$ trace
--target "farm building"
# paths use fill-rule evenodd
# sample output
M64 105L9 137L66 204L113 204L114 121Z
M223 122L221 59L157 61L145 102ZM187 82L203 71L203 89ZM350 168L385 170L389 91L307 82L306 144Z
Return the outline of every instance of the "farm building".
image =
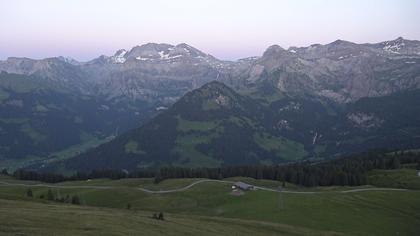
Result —
M232 188L235 188L243 190L253 190L254 188L254 186L241 182L237 182L233 184Z

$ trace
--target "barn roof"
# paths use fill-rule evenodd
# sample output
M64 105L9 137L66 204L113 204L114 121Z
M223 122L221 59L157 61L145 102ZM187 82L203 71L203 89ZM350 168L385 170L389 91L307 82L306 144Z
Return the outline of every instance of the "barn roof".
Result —
M243 182L235 182L234 185L235 186L239 188L244 189L252 188L253 186Z

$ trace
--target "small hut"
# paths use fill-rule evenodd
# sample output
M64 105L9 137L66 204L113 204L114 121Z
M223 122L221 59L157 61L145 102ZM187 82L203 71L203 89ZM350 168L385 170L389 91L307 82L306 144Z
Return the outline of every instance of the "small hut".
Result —
M235 188L246 191L247 190L252 190L255 188L253 187L255 186L251 185L241 182L237 182L233 184L232 188L235 189Z

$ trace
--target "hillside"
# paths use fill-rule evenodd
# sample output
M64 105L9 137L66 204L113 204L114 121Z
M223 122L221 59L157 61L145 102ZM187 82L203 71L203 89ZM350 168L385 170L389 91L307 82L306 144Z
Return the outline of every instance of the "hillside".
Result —
M185 187L198 179L170 179L154 185L153 179L122 179L118 180L100 179L85 181L66 182L45 186L41 183L11 179L1 179L0 193L0 216L0 232L8 234L16 232L37 235L66 232L92 234L125 234L136 231L140 234L144 232L151 235L164 232L168 234L183 235L188 231L205 235L227 235L236 232L246 235L287 235L294 234L301 235L395 235L397 232L402 235L414 235L419 229L419 191L376 189L370 186L362 186L355 188L334 186L330 187L305 188L287 184L284 193L260 190L248 191L238 197L232 194L231 183L203 182L183 191L170 193L152 194L141 191L139 187L157 190L167 190ZM39 196L47 194L49 188L55 196L78 195L83 205L78 206L39 199ZM281 182L237 177L226 181L242 181L256 185L276 189ZM167 221L162 222L148 218L155 212L164 211ZM24 196L29 187L33 190L33 197ZM130 202L131 210L125 209ZM4 185L4 181L13 185Z
M109 100L82 93L76 89L57 81L53 81L34 75L19 75L0 72L0 167L12 169L25 166L48 159L59 159L73 156L87 149L111 139L118 134L139 125L155 113L154 109L149 107L147 103L127 103L116 100Z
M231 165L262 162L273 163L287 159L298 159L303 157L305 153L302 146L292 141L279 137L273 137L259 122L265 108L260 106L254 100L240 95L222 83L212 82L199 89L188 93L169 109L156 117L145 125L127 133L110 142L63 163L65 169L88 169L117 168L132 169L138 167L150 167L168 164L193 167L206 166L219 166L226 163ZM273 142L269 144L264 143L267 138ZM272 152L271 148L280 148ZM287 151L283 154L280 149Z
M360 152L376 148L410 148L418 146L420 115L420 107L416 101L420 98L420 91L417 90L374 98L366 98L340 107L316 97L303 99L285 95L273 90L276 99L267 102L268 92L266 86L249 95L240 94L220 82L211 82L198 89L188 93L171 107L141 127L126 133L109 142L67 161L51 163L40 169L46 170L62 170L123 169L132 170L138 168L151 168L159 166L171 165L189 167L210 167L251 164L271 164L310 159L320 159ZM262 98L256 94L264 92L267 96Z
M272 235L288 235L292 233L296 235L305 235L310 232L315 235L333 235L333 233L320 231L314 234L312 230L280 224L238 219L228 219L216 217L189 217L184 215L172 214L166 214L166 220L162 222L151 218L152 212L119 210L106 208L67 206L56 204L51 204L5 200L0 200L1 205L0 210L0 235L7 235L11 234L40 235L130 235L130 234L151 236L158 235L194 235L198 234L203 235L231 235L237 233L244 235L253 235L257 234Z

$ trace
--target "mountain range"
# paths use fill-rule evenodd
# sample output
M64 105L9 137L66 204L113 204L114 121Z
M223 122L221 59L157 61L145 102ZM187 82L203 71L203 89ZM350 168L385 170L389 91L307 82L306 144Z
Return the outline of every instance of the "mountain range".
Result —
M38 60L23 58L10 58L0 62L0 125L0 166L66 169L73 170L116 167L127 169L164 165L197 166L213 166L255 163L277 163L307 159L322 159L375 148L402 148L420 146L420 120L419 94L420 84L420 41L399 39L373 44L358 44L340 40L324 45L317 44L306 47L292 47L284 49L276 45L269 47L261 57L252 57L232 62L219 60L186 44L175 45L150 43L127 50L120 49L112 57L102 56L87 62L78 62L72 59L61 57ZM98 148L85 151L102 143Z

